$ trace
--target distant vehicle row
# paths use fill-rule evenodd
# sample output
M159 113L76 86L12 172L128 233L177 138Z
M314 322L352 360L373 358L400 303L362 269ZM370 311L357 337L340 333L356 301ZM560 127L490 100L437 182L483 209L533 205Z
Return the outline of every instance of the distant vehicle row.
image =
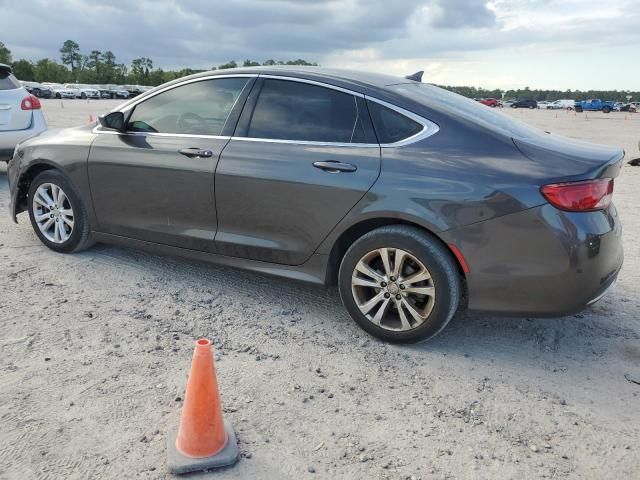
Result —
M578 101L570 99L563 99L552 101L538 101L531 99L510 99L505 101L501 101L495 98L476 98L475 100L490 107L501 107L556 110L554 109L575 110L576 112L591 111L601 111L604 113L608 113L612 111L619 111L640 112L640 102L633 102L625 104L621 102L603 101L599 99L593 99Z
M44 98L71 99L75 98L88 99L126 99L134 97L153 88L153 87L137 85L94 85L71 83L64 84L48 82L41 83L24 81L20 81L23 87L31 94L39 98Z

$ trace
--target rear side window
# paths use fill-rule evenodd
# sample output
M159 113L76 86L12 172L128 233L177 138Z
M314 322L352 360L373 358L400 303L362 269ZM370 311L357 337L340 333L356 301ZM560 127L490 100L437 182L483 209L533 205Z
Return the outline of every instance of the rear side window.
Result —
M16 89L21 87L20 83L17 80L13 75L6 71L0 70L0 90L9 90Z
M236 100L247 82L248 78L226 78L201 81L177 87L149 98L136 106L129 119L127 125L127 131L176 134L207 135L220 135Z
M266 79L261 90L252 115L248 131L248 137L270 139L297 141L311 141L335 143L364 143L365 134L359 116L356 99L353 95L316 85L293 81Z
M367 104L371 115L378 140L382 144L391 144L408 138L422 131L425 126L391 109L370 100Z

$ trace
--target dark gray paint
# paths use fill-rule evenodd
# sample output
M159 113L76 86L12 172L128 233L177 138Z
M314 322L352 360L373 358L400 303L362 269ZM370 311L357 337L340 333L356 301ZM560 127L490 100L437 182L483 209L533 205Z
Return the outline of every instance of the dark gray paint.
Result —
M415 144L392 148L344 147L219 139L210 140L141 138L129 139L124 135L94 134L86 127L42 135L22 145L23 158L17 157L9 165L13 215L25 208L24 188L17 185L31 166L51 165L66 173L89 207L92 227L99 241L137 246L324 284L342 237L367 222L415 224L461 249L471 269L466 276L470 309L536 315L553 315L577 310L600 294L615 278L622 264L620 229L615 208L592 213L566 213L549 206L538 190L545 183L618 175L623 152L617 148L589 145L541 133L525 138L513 138L494 126L474 121L416 94L402 78L318 69L253 68L195 75L191 78L230 73L273 74L319 81L389 102L437 123L440 132ZM337 160L358 166L356 172L331 174L313 167L313 161ZM174 155L171 150L186 147L212 148L215 156L197 161ZM128 141L132 148L121 150ZM124 220L116 221L120 211ZM231 117L240 118L238 110Z

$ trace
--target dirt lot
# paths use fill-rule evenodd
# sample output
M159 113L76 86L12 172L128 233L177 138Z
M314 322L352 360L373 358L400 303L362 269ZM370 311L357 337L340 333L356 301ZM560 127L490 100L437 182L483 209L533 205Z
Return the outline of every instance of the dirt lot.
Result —
M234 468L194 478L242 479L361 478L421 479L640 478L640 386L625 380L625 373L640 377L640 266L639 167L625 166L617 183L615 199L623 220L626 261L617 285L602 301L580 315L556 319L517 319L467 315L456 318L436 340L416 346L389 346L365 335L345 314L334 291L200 263L100 245L82 254L68 256L52 253L39 243L24 213L15 226L6 213L9 200L5 166L0 166L0 433L0 479L63 479L166 478L165 437L168 426L177 422L194 339L203 336L213 339L219 360L217 366L225 414L238 433L243 458ZM640 116L506 110L508 114L560 134L625 147L628 159L639 156ZM43 101L51 128L77 124L114 107L118 102L57 101Z

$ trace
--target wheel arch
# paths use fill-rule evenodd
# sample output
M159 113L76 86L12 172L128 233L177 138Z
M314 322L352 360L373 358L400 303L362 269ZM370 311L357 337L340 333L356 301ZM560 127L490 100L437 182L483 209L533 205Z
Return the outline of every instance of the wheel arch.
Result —
M393 225L403 225L415 227L434 239L446 248L450 253L453 261L457 268L463 283L463 291L466 292L466 277L465 268L462 264L456 253L447 243L432 230L414 221L408 219L393 217L376 217L362 220L351 225L339 234L332 246L328 257L325 284L329 286L337 285L338 277L338 273L341 261L349 247L359 238L371 231L381 227Z
M16 203L13 214L15 219L16 215L28 209L28 194L31 184L36 177L36 176L45 171L52 170L56 170L66 177L66 178L73 186L73 183L62 169L47 160L42 159L31 163L27 169L23 172L21 174L18 180Z

